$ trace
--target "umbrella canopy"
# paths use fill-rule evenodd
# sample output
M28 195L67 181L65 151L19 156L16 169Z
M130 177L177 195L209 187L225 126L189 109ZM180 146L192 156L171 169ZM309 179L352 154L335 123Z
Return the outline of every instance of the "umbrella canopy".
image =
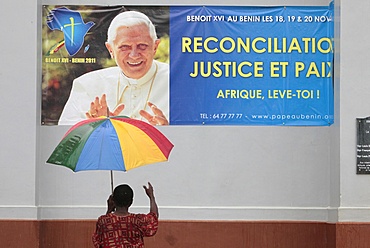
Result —
M145 165L160 162L167 161L173 145L156 127L142 121L125 117L102 117L100 118L89 119L79 122L70 128L64 136L47 161L47 163L66 166L74 171L91 170L110 170L127 171Z

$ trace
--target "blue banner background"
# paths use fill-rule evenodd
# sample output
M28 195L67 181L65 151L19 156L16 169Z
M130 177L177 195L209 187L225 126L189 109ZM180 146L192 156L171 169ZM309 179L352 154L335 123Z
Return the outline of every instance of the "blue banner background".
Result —
M333 87L332 72L333 53L328 40L332 41L333 35L333 7L264 7L176 6L170 8L170 121L171 125L331 125L333 121ZM226 53L219 50L214 53L206 51L202 45L208 37L214 37L208 44L209 49L219 48L220 41L225 37L229 37L236 41L239 38L252 40L256 38L263 38L272 41L272 51L259 53L254 50ZM245 66L241 69L245 73L251 72L252 76L244 77L237 75L226 75L226 67L220 66L222 70L222 76L191 76L195 66L195 62L230 62L238 65L242 62L260 63L258 72L254 74L254 67ZM299 44L294 44L292 52L279 52L283 49L282 42L286 37L287 51L293 39L297 40ZM257 49L268 48L267 43L259 40L256 44ZM183 50L183 37L193 43L187 47L188 50ZM199 45L194 47L194 37L199 37ZM274 74L271 75L271 63L276 64ZM230 48L230 41L225 41L225 50ZM305 66L297 76L299 69L296 64ZM229 92L243 92L232 97ZM274 51L274 37L278 42ZM260 97L253 97L258 90ZM325 52L319 52L319 45ZM309 37L309 42L302 42ZM244 98L248 92L248 99ZM298 47L302 49L300 53Z

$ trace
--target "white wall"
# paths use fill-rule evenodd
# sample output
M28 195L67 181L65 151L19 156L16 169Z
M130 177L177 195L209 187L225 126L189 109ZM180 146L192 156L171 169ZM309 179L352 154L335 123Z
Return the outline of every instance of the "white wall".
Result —
M1 129L0 134L0 185L1 190L0 197L0 218L12 217L17 218L35 218L37 213L35 188L37 147L37 124L39 104L37 100L37 93L38 89L36 79L38 70L36 66L37 56L36 50L37 44L37 4L31 1L22 2L17 0L19 4L9 1L2 3L0 19L0 31L1 35L0 42L1 51L0 68L0 96L1 100L0 109L1 118L0 125Z
M340 84L341 92L336 87L336 123L330 127L263 127L237 126L231 127L177 126L161 127L161 131L176 145L168 162L147 166L125 173L115 171L115 184L129 183L136 191L133 211L146 211L148 203L141 186L149 180L154 184L162 219L189 219L304 220L337 221L336 208L340 205L338 193L342 193L340 214L347 213L349 220L358 212L358 208L370 204L370 200L360 189L370 186L366 176L355 176L355 131L354 119L358 116L368 116L364 106L356 106L356 111L346 106L355 104L354 95L362 94L361 103L367 99L365 91ZM40 57L36 49L39 45L38 28L41 24L40 13L41 3L15 2L3 4L1 19L2 23L13 21L12 25L2 25L1 32L10 34L8 40L2 37L1 42L4 56L1 61L0 74L2 103L0 109L3 117L12 113L12 119L1 121L1 168L0 179L3 190L0 196L0 218L93 218L105 212L105 202L110 190L109 172L84 172L74 173L66 168L45 164L46 160L68 127L58 126L40 126L40 80L39 69L35 63ZM349 82L364 85L365 75L355 75L360 80L353 80L353 72L360 69L351 64L363 51L354 55L342 49L341 60L346 53L346 61L351 70L341 64L341 75L336 71L337 80L342 83ZM327 5L329 1L266 1L232 1L229 5ZM342 3L342 13L348 24L342 23L342 30L346 26L347 41L341 41L349 47L350 15L343 12L344 6L350 11L349 0L346 5ZM86 1L43 1L42 4L86 4ZM195 4L195 1L164 1L159 5L186 4ZM90 3L107 5L122 4L121 1L95 1ZM214 5L218 2L208 1L203 4ZM140 2L144 5L151 5L155 2ZM358 63L364 67L365 57ZM10 123L16 115L18 122ZM351 35L361 35L354 30ZM135 1L125 2L134 5ZM339 182L339 165L341 170ZM349 49L359 49L355 46Z
M370 194L369 190L370 186L370 175L355 175L356 153L356 118L361 118L370 116L370 72L369 67L370 47L369 43L370 35L369 29L367 24L370 22L370 1L342 1L341 6L341 59L340 68L341 72L340 87L341 130L340 151L341 156L340 163L340 168L341 174L340 179L341 185L340 189L341 193L341 206L339 210L339 219L342 221L370 221Z
M330 169L329 184L330 192L329 201L328 222L338 222L338 209L340 205L340 119L341 115L340 108L340 50L341 46L340 39L340 24L341 26L340 17L340 9L341 5L340 0L335 0L334 13L335 13L334 22L334 41L335 45L334 56L334 104L335 107L334 112L335 119L333 124L330 129L331 134L330 135L330 151L328 154L330 157Z
M169 162L160 164L150 165L124 173L115 171L115 183L128 182L136 191L135 206L141 208L149 204L140 186L151 180L156 190L158 203L161 207L161 218L168 219L291 219L326 220L329 191L329 159L330 145L329 127L303 128L249 127L186 127L168 126L160 129L175 145ZM39 169L41 217L46 218L77 216L84 218L93 217L104 211L105 200L110 192L109 176L108 172L82 172L74 173L63 167L42 164ZM65 130L60 131L60 127L43 127L41 131L44 138L40 143L42 152L41 158L45 161ZM84 211L91 206L102 207L89 211ZM77 215L76 211L83 211Z

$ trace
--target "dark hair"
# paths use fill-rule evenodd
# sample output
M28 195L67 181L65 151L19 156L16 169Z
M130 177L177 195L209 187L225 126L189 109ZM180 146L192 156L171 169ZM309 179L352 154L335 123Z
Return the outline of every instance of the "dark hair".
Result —
M127 184L123 184L116 187L113 192L113 200L116 206L119 207L130 207L133 201L133 192L132 188L128 185Z

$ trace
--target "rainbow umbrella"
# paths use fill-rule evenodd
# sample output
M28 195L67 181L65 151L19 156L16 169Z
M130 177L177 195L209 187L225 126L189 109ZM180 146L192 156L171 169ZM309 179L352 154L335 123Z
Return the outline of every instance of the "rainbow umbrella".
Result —
M111 116L84 120L76 124L69 129L48 159L47 163L65 166L76 172L86 170L111 170L111 180L112 178L112 170L127 171L145 165L160 162L167 161L170 153L174 145L154 126L142 121L120 116L113 117Z

